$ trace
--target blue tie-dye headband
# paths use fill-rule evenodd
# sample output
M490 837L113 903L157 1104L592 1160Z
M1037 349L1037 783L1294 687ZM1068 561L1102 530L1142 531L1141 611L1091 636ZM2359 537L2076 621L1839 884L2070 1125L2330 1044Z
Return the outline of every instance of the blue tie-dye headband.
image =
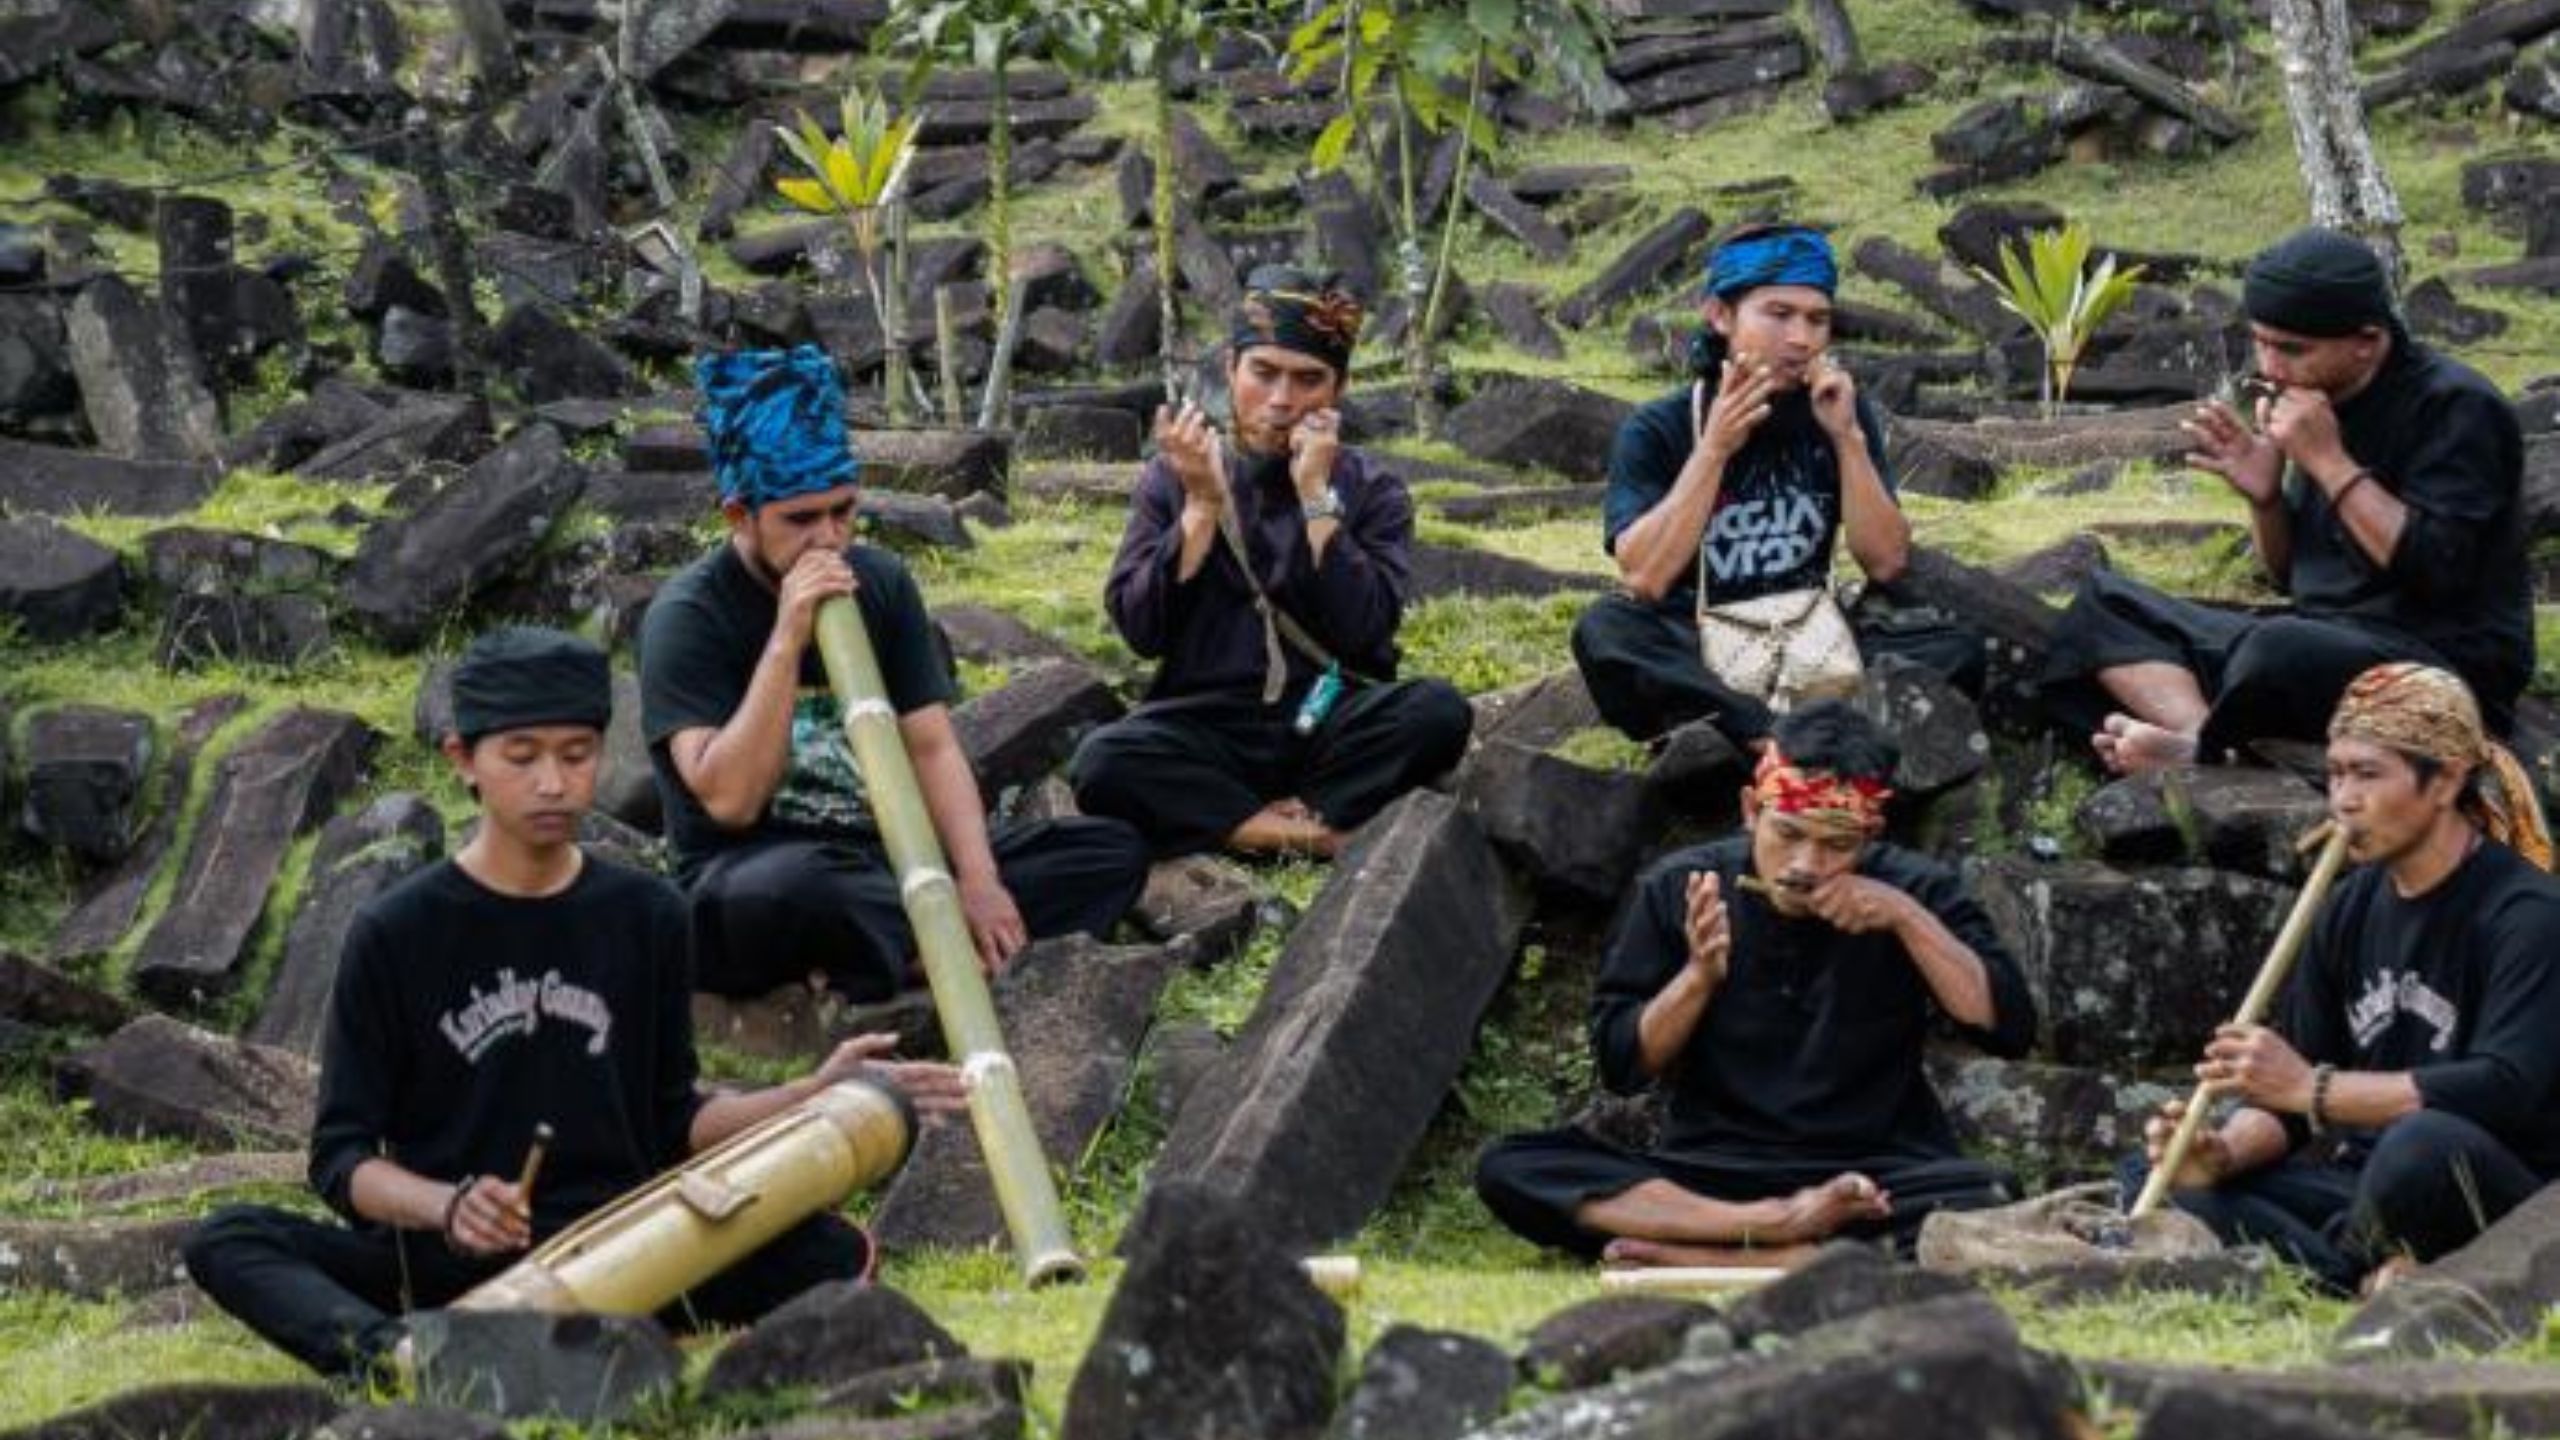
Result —
M1744 291L1766 285L1801 285L1816 288L1828 295L1837 292L1838 267L1829 242L1820 232L1799 225L1750 231L1734 237L1716 248L1709 261L1703 282L1709 294L1727 300Z
M722 499L756 509L772 502L854 483L859 467L848 443L842 382L829 354L815 345L803 345L787 350L761 350L703 354L693 364L702 399L700 414Z

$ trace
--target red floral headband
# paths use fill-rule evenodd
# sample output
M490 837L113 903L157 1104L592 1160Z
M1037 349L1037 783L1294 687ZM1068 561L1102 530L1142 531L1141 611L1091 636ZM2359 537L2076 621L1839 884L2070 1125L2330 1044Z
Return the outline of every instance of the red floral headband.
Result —
M1886 785L1868 777L1844 777L1825 771L1807 771L1792 764L1773 743L1763 750L1754 775L1754 790L1761 804L1782 814L1837 817L1872 835L1884 829L1886 805L1894 792Z

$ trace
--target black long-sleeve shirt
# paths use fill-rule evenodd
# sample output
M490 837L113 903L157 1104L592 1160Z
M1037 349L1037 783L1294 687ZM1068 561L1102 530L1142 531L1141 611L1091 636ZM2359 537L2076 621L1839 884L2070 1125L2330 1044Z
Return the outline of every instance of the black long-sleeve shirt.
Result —
M1234 511L1265 593L1348 668L1372 679L1392 678L1398 661L1394 642L1407 592L1414 521L1410 496L1401 480L1356 449L1344 448L1337 456L1331 483L1341 502L1340 527L1317 562L1285 457L1229 456ZM1261 693L1267 664L1263 628L1244 574L1224 537L1216 539L1202 568L1188 581L1178 580L1183 490L1160 457L1147 463L1136 488L1128 522L1106 585L1105 605L1122 636L1139 655L1160 660L1147 699L1214 693ZM1311 682L1318 666L1284 642L1292 696Z
M311 1185L332 1208L357 1220L349 1189L355 1168L378 1155L435 1181L519 1174L535 1124L548 1120L556 1134L534 1192L535 1229L548 1234L684 1156L698 1107L684 904L672 886L655 877L590 856L568 890L546 898L518 898L491 891L448 860L417 873L364 907L347 936L324 1032L319 1100L309 1156Z
M2371 384L2335 408L2345 450L2410 511L2388 564L2376 564L2353 539L2320 487L2297 473L2289 478L2286 499L2291 538L2291 569L2283 581L2304 617L2344 617L2411 636L2442 654L2476 691L2492 716L2503 716L2533 672L2533 629L2522 500L2523 444L2519 422L2504 398L2478 373L2402 337Z
M1814 918L1786 918L1737 883L1749 867L1749 838L1742 836L1675 852L1648 869L1609 943L1591 1012L1593 1042L1604 1084L1623 1093L1645 1086L1638 1032L1642 1011L1686 963L1686 883L1692 873L1715 872L1730 911L1733 941L1727 972L1672 1070L1664 1150L1677 1155L1852 1162L1881 1158L1954 1156L1961 1151L1922 1066L1924 1043L1939 1007L1911 955L1892 933L1848 934ZM2032 1044L2037 1020L2027 982L1981 910L1948 867L1897 846L1878 842L1863 852L1857 871L1918 899L1981 958L1989 983L1994 1019L1988 1028L1957 1027L1965 1037L1996 1056L2022 1056Z
M2484 842L2449 877L2416 899L2401 899L2381 866L2368 866L2343 877L2318 919L2287 992L2280 1031L2304 1057L2352 1071L2412 1073L2424 1106L2463 1116L2499 1137L2540 1174L2560 1174L2560 882L2498 844Z

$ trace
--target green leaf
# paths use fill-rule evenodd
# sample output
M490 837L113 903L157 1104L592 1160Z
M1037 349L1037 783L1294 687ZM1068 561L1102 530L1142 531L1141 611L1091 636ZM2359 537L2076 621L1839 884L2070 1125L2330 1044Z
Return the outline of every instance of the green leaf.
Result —
M1319 173L1335 170L1341 166L1354 137L1356 125L1355 113L1347 109L1329 121L1314 141L1310 154L1310 163Z
M1009 27L1000 22L980 21L971 26L971 54L973 63L980 69L994 70L1005 55Z
M1298 55L1330 37L1341 20L1343 12L1342 0L1333 0L1292 31L1286 43L1286 52L1293 55Z
M1518 0L1467 0L1468 24L1481 39L1499 46L1509 46L1516 37L1521 18Z

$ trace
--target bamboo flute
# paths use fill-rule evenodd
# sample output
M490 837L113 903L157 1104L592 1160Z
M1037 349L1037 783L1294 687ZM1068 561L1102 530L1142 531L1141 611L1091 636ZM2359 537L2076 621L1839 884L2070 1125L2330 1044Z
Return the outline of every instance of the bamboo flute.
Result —
M896 876L947 1045L966 1082L969 1111L995 1194L1027 1283L1081 1278L1084 1267L1073 1246L1057 1190L998 1024L990 990L960 909L956 888L886 694L877 658L854 601L836 597L819 606L815 634L855 760Z
M2331 820L2307 835L2302 845L2320 844L2319 854L2265 961L2230 1024L2245 1026L2258 1024L2270 1007L2306 937L2319 906L2344 861L2348 844L2347 829ZM2132 1221L2144 1218L2166 1198L2172 1180L2194 1142L2216 1093L2211 1082L2200 1081L2191 1093L2183 1115L2127 1215Z

